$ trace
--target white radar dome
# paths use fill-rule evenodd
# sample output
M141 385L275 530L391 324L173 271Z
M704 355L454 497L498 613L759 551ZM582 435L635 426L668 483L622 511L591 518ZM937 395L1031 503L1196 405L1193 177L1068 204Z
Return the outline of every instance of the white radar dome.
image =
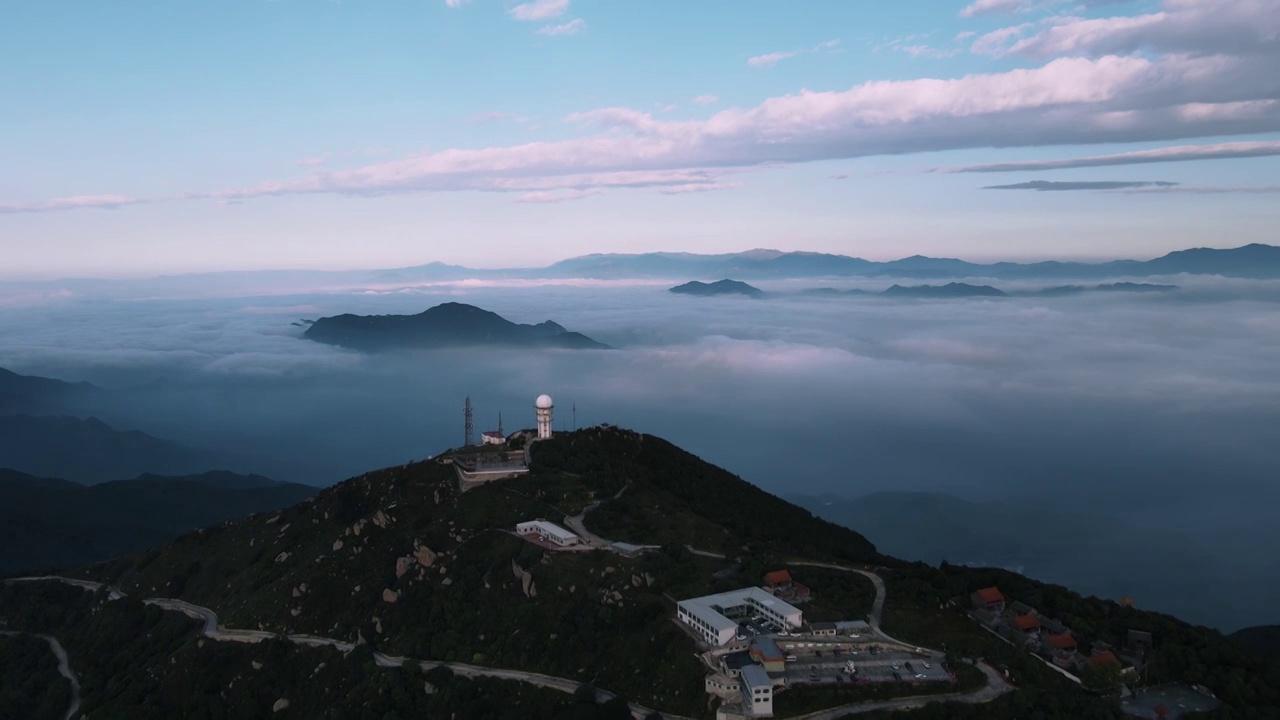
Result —
M538 409L548 409L553 407L553 400L548 394L542 394L536 399L535 404Z

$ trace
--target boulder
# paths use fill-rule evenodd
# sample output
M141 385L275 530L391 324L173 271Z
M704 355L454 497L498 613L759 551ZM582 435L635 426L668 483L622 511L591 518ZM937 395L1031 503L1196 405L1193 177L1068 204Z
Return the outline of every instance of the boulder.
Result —
M385 588L382 593L382 600L388 603L395 603L398 599L399 593L389 588Z
M290 704L289 699L281 698L274 703L272 707L272 712L277 713L288 708Z

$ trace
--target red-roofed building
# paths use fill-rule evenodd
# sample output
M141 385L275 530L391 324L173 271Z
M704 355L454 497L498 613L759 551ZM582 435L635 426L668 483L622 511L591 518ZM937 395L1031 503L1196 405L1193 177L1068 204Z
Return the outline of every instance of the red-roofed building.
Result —
M1068 651L1074 651L1078 648L1075 638L1070 632L1060 634L1050 635L1046 638L1046 643L1051 647L1057 650Z
M1013 618L1013 625L1022 632L1028 634L1034 634L1038 632L1041 626L1038 616L1032 615L1018 615Z
M971 599L975 609L996 613L1002 613L1005 607L1005 599L1002 593L995 586L978 590L971 595Z
M1100 666L1110 664L1119 666L1121 663L1113 651L1105 651L1100 653L1092 655L1089 659L1089 663L1094 666Z
M810 596L811 592L808 587L795 581L786 569L768 572L763 579L765 589L775 596L791 602L807 600Z
M764 577L764 584L767 589L772 589L780 587L789 587L793 584L793 580L790 574L786 569L783 569L767 573Z

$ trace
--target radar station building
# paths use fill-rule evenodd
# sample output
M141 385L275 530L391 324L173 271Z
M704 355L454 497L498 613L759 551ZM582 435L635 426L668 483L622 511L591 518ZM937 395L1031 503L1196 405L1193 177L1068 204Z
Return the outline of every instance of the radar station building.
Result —
M713 647L723 646L735 640L739 631L739 620L754 617L759 617L784 629L799 628L803 625L802 611L757 586L734 591L680 601L677 607L677 615L680 621L688 626Z
M535 405L537 420L537 425L538 439L547 439L552 438L553 401L550 395L542 394L536 398Z

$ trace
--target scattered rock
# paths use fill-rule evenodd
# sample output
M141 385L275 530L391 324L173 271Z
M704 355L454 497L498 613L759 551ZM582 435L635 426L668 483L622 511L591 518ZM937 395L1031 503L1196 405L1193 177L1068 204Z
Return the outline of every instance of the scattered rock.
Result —
M299 585L299 588L303 594L308 593L308 584L304 582Z
M301 609L299 608L294 608L290 610L292 617L298 617L301 613Z
M450 586L453 582L452 578L446 578L441 582L442 586Z
M374 630L376 634L382 634L383 632L381 623L379 618L374 617Z
M280 528L279 533L282 534L286 532L292 524L286 524Z
M398 599L399 593L388 588L385 588L382 593L382 600L388 603L395 603Z
M434 502L437 506L441 503L441 499L440 494L438 488L434 494Z
M289 699L281 698L275 702L272 708L273 713L276 713L286 709L290 706Z
M275 563L281 563L285 561L289 558L289 552L281 552L275 559Z
M646 572L643 577L647 586L651 586L654 584L655 580L653 576L650 573Z
M342 549L344 545L343 541L340 538L334 541L332 546L332 550L336 552Z
M402 578L413 565L415 559L411 556L397 558L395 572L397 579Z
M351 529L353 534L359 537L363 529L367 523L367 520L361 519L354 524Z
M249 547L253 547L255 543L256 539L257 538L251 538L249 545Z
M386 528L390 521L387 515L382 510L378 510L373 517L373 523L380 528Z
M437 694L437 688L428 681L424 682L424 692L429 695Z
M640 587L643 581L639 576L633 574L631 578L631 583L633 587Z
M263 667L263 663L255 660L256 661L252 661L251 665L254 670L259 670Z
M280 515L276 515L266 521L266 524L273 524L277 522L280 518Z
M422 567L431 567L437 559L438 555L425 545L415 544L413 556Z
M611 566L607 566L604 571L604 574L612 574L616 571L615 567Z

